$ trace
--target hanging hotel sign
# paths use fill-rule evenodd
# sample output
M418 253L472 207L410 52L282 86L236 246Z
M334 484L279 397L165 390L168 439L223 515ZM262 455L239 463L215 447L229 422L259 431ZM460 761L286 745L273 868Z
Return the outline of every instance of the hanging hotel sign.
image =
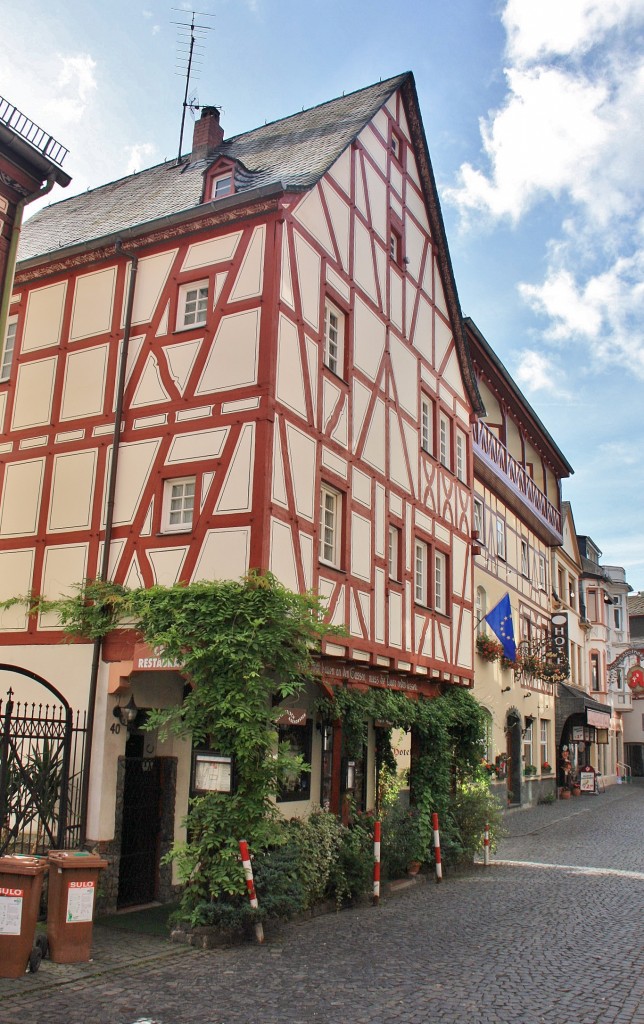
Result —
M554 664L568 675L569 669L569 648L568 617L567 613L558 613L551 615L551 647L554 658Z

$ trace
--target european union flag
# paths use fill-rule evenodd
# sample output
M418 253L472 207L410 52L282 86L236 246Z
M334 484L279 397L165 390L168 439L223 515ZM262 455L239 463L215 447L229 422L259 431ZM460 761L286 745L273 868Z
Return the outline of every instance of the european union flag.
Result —
M504 655L510 661L516 661L516 647L509 594L506 594L496 606L485 616L485 620L501 642Z

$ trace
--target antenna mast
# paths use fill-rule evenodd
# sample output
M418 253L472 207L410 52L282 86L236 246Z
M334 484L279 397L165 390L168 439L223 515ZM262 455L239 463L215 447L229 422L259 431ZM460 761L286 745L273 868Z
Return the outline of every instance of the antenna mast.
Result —
M212 31L212 26L199 25L195 23L195 16L215 17L205 12L198 12L192 11L190 23L182 22L171 22L178 26L177 37L177 74L185 75L185 85L177 161L177 165L181 162L186 110L190 109L191 113L200 108L195 96L189 100L189 93L191 74L198 78L201 69L202 59L205 49L204 41L207 32ZM172 8L180 13L187 13L178 9Z

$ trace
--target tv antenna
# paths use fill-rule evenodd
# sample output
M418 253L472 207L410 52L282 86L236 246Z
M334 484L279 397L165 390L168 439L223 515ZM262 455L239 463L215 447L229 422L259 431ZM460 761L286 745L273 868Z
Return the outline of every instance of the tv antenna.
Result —
M205 12L189 12L171 8L179 13L186 14L190 13L190 22L172 21L177 27L177 65L175 73L181 77L185 77L185 88L183 101L177 164L181 163L184 130L186 111L190 110L192 117L200 107L196 92L189 95L191 80L199 77L203 63L203 59L205 52L205 41L207 34L214 27L196 23L195 17L215 17Z

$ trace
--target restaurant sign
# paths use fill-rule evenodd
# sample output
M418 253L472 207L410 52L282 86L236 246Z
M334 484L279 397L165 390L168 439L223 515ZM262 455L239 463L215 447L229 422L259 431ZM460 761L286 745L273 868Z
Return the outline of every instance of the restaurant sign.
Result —
M133 656L133 672L157 671L182 671L183 667L182 663L176 660L165 657L161 647L151 648L146 644L141 643L135 645Z
M402 675L389 673L382 673L369 668L335 662L324 659L319 664L319 674L328 679L342 681L347 681L372 686L393 689L399 689L414 692L419 690L418 683Z

